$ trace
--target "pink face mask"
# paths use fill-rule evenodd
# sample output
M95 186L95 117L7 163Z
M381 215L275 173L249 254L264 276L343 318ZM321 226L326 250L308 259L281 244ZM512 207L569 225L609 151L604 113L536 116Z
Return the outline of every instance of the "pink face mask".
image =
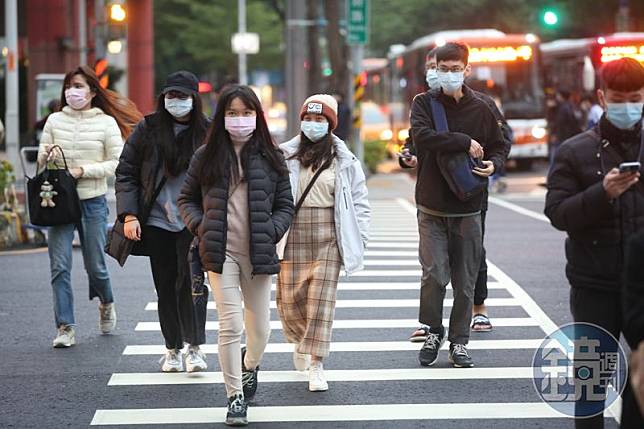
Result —
M72 109L77 110L81 110L87 106L90 101L89 96L89 90L82 88L70 88L65 91L65 98L67 103Z
M232 138L239 139L246 139L250 137L256 128L256 116L237 117L233 117L225 116L225 129L228 131Z

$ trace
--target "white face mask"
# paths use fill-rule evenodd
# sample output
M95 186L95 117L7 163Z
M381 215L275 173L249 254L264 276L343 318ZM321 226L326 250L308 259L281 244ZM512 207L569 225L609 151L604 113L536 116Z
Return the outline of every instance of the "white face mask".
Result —
M81 110L86 107L91 100L89 98L89 90L85 88L68 88L65 92L65 98L67 103L72 109L77 110Z
M444 72L438 71L437 74L440 85L443 90L446 94L453 94L461 88L463 84L464 80L464 72Z
M307 138L309 138L312 142L316 142L320 140L328 134L329 123L327 122L301 121L301 130Z
M437 70L435 69L428 69L426 72L426 81L428 85L430 90L440 88L439 78L438 77Z
M185 99L175 98L167 98L167 96L164 100L165 109L175 118L180 118L185 116L191 112L193 108L193 100L191 96Z

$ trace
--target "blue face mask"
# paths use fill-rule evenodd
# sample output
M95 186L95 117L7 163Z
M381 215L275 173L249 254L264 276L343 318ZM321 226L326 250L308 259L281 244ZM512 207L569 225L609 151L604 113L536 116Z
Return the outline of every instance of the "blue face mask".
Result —
M301 130L307 138L309 138L312 142L316 142L320 140L328 134L329 123L327 122L301 121Z
M428 69L426 72L426 81L428 85L430 90L440 88L439 80L436 69Z
M618 128L624 130L633 128L636 124L642 120L642 114L644 106L644 103L607 103L607 107L606 114L609 121Z
M438 71L437 74L440 85L443 90L446 94L452 94L458 91L462 87L464 80L464 72L444 72Z

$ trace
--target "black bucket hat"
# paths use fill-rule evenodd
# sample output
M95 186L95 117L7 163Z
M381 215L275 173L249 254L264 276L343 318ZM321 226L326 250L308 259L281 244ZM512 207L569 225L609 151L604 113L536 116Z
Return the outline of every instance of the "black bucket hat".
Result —
M193 73L186 71L178 71L169 75L166 80L162 93L165 94L171 91L177 91L189 95L198 95L198 86L199 82L197 78Z

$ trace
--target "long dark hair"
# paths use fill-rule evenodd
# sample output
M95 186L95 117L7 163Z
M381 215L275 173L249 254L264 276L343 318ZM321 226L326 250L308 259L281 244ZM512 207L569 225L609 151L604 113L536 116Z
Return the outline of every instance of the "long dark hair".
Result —
M330 130L327 135L320 140L316 142L311 141L304 133L301 133L300 142L298 149L289 159L297 159L306 169L311 165L313 171L317 170L324 162L335 155L334 150L333 134Z
M90 88L90 91L96 95L91 100L92 107L98 107L106 114L113 117L116 120L124 140L130 135L133 127L144 117L132 101L114 91L101 87L100 83L93 69L83 64L65 75L60 102L60 109L68 105L65 95L65 90L70 87L72 78L77 75L82 75Z
M233 179L238 180L240 175L238 167L238 160L229 134L225 127L225 113L234 99L238 98L247 108L256 112L256 128L250 139L245 145L240 155L242 168L246 171L248 156L252 151L263 152L272 168L280 175L288 174L279 150L270 134L261 104L255 93L250 87L241 85L230 85L225 88L219 97L215 114L209 128L204 151L199 169L200 184L205 185L211 185L232 173Z
M174 128L175 121L172 116L165 108L165 94L158 95L156 109L161 132L157 136L161 151L160 152L165 167L165 171L168 176L173 177L177 176L187 169L191 158L194 152L204 141L207 128L207 120L203 114L203 106L200 97L196 96L192 96L193 102L193 108L190 114L190 119L186 124L188 128L175 137Z

